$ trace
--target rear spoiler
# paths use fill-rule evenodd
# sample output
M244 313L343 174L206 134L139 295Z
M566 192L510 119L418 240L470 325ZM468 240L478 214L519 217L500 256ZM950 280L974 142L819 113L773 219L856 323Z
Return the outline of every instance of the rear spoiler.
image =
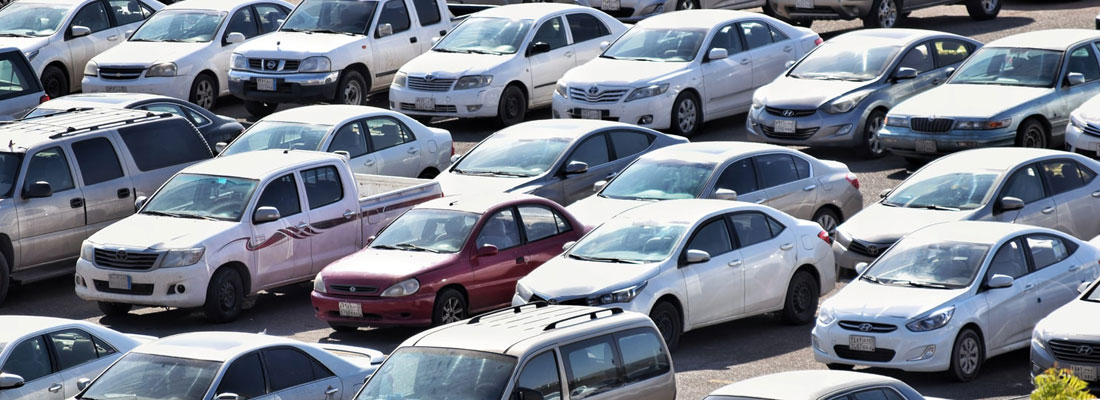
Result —
M374 365L381 364L385 358L385 354L373 349L353 346L335 344L321 343L317 343L316 346L327 351L332 351L350 353L364 356L370 358L370 364Z

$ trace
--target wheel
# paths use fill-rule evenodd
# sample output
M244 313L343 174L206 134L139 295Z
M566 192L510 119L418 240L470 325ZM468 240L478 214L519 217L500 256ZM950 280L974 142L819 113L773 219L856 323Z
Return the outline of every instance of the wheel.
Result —
M468 318L467 302L465 298L459 291L452 289L446 289L438 295L435 302L432 320L433 327L462 320Z
M682 10L689 10L696 9L700 8L698 4L697 0L677 0L675 7L677 11Z
M667 347L671 350L677 347L683 329L682 318L679 311L674 305L667 301L661 301L654 306L650 313L650 317L662 335Z
M273 113L277 109L278 105L277 103L270 103L245 100L244 102L244 106L247 112L251 115L259 117L263 117Z
M2 304L5 299L11 284L10 274L10 270L5 257L1 252L0 255L0 304Z
M863 146L862 151L867 158L882 158L887 152L883 144L878 135L884 124L886 116L886 112L882 110L875 110L868 116L864 125L862 142Z
M825 366L830 370L836 370L849 371L853 369L855 367L852 365L846 364L830 363L829 363Z
M358 330L358 327L352 326L335 324L330 322L329 324L330 328L337 332L345 333L350 332L354 332Z
M349 70L344 72L340 82L337 87L336 97L333 102L337 104L354 105L365 105L367 95L368 87L364 78L359 72L353 70Z
M1029 119L1021 124L1017 131L1016 142L1016 146L1030 148L1047 148L1047 133L1045 127L1040 122L1033 119Z
M45 93L52 99L53 99L69 94L69 81L65 74L60 68L51 65L45 68L41 76L41 80Z
M820 288L813 276L803 270L795 273L790 282L785 299L785 303L782 312L782 318L784 322L795 325L802 325L812 322L817 309Z
M109 302L97 302L98 307L105 316L116 316L125 315L129 313L133 306L130 304L119 303Z
M949 371L953 378L961 382L967 382L971 381L977 377L984 361L984 346L980 337L974 330L967 328L960 332L955 341L952 353L950 367Z
M199 74L196 78L192 85L189 97L189 101L207 110L213 110L217 99L218 91L216 82L209 75L203 74Z
M680 136L689 137L693 135L698 131L702 124L702 114L699 100L692 92L683 92L675 100L671 113L671 128L672 132Z
M244 300L243 285L238 270L231 268L221 268L214 275L209 284L205 303L203 307L204 314L209 321L219 323L232 321L240 314Z
M875 0L868 15L863 18L863 24L865 28L892 28L897 26L903 17L899 12L900 9L898 0Z
M836 228L839 224L841 219L833 209L823 207L816 212L812 218L812 220L820 225L825 231L829 233L830 237L835 237Z
M429 168L430 169L426 169L419 174L418 178L423 179L434 179L439 173L439 172L433 169Z
M527 108L527 98L522 89L517 86L512 85L505 88L499 100L497 120L500 126L510 126L524 121Z
M999 13L1002 3L1000 0L968 0L966 3L967 12L972 19L977 21L990 20L995 18Z

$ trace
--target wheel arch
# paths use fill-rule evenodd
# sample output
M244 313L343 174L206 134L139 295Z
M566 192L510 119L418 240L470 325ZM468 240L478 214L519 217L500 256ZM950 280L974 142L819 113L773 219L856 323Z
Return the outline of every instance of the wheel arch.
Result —
M821 275L816 266L806 263L801 265L793 271L787 281L787 290L783 292L786 293L790 290L790 283L797 274L804 271L810 274L817 284L819 288L819 298L823 293L823 284ZM786 300L784 297L784 304Z
M1036 120L1042 125L1044 129L1047 142L1047 147L1052 149L1053 143L1053 127L1051 122L1044 115L1035 113L1027 116L1021 119L1020 125L1017 126L1017 136L1019 133L1019 128L1026 122L1030 120Z
M0 254L7 263L9 269L9 273L13 271L15 266L14 253L14 249L13 244L9 236L5 234L0 233Z
M339 80L343 78L344 71L352 70L360 73L365 81L366 86L364 96L371 91L372 85L374 81L374 77L370 73L369 67L361 62L355 62L346 67L341 72Z
M219 271L226 268L237 270L242 282L243 287L243 295L248 297L252 292L252 287L251 274L247 267L243 262L237 261L230 261L223 264L213 271L210 276L212 277Z
M650 309L650 313L657 304L663 302L667 302L673 305L679 314L681 321L682 329L683 333L689 330L689 326L683 305L678 296L672 293L666 293L659 296L653 303Z
M533 103L531 90L526 84L521 81L517 79L518 80L512 80L505 85L501 92L502 96L504 91L510 86L517 86L522 91L526 101L528 105L528 109L532 108Z
M835 204L831 202L828 203L824 204L819 207L814 211L814 216L819 211L823 209L828 209L834 212L838 216L837 225L844 223L845 217L841 208Z

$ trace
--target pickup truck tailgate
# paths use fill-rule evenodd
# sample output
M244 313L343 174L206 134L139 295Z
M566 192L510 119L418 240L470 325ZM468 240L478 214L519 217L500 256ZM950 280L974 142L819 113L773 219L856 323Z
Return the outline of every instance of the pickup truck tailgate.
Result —
M443 197L442 189L436 181L424 179L364 174L354 174L358 189L360 208L360 215L365 218L362 226L364 238L372 236L401 214L416 205L432 199Z

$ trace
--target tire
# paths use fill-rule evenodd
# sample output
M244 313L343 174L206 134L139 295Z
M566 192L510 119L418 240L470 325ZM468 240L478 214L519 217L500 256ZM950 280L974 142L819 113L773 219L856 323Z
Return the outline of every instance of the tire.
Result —
M834 370L849 371L853 370L854 366L854 365L834 363L829 363L825 366L830 370Z
M967 0L966 5L967 11L972 20L979 21L990 20L996 18L1002 6L1002 0Z
M2 304L6 297L11 286L10 269L7 263L6 258L1 252L0 255L0 304Z
M862 151L866 158L876 159L882 157L888 153L878 136L878 133L884 125L886 116L886 112L882 110L874 110L868 116L863 126Z
M954 379L961 382L968 382L973 380L978 376L985 357L984 346L980 337L973 329L965 328L959 334L956 339L952 350L950 367L949 372Z
M118 303L110 302L97 302L98 307L105 316L119 316L128 314L133 307L131 304Z
M908 157L903 157L906 164L905 168L909 171L915 171L923 166L927 164L928 160L920 158Z
M1047 140L1049 136L1044 125L1035 119L1030 119L1023 122L1018 128L1015 143L1017 147L1038 148L1046 148L1050 145Z
M468 311L468 303L464 296L458 291L453 289L446 289L439 294L435 301L432 322L432 326L437 326L459 321L465 319L469 316Z
M863 18L863 24L865 28L893 28L898 26L904 17L900 10L900 0L875 0L868 15Z
M685 137L689 137L697 133L703 122L701 106L697 96L690 92L683 92L675 100L671 111L670 128L673 133Z
M679 311L674 305L667 301L661 301L653 307L650 313L650 317L662 335L665 342L670 351L678 346L678 342L682 334L683 328L682 317Z
M238 271L233 268L222 268L216 271L209 284L205 303L203 307L204 315L210 322L219 323L229 322L237 318L241 312L244 298L242 279Z
M208 74L200 74L195 79L190 90L189 101L207 110L213 110L216 104L218 93L217 83Z
M699 4L697 0L677 0L675 6L675 11L686 10L691 10L700 8Z
M337 87L337 91L333 102L334 104L355 105L365 105L369 88L364 78L359 72L352 70L346 70L343 75Z
M250 115L258 117L263 117L273 113L277 109L278 105L277 103L269 103L257 101L244 100L244 106L246 110Z
M46 94L52 99L54 99L68 94L70 86L69 81L65 74L60 68L51 65L46 67L43 72L40 79Z
M439 173L440 172L433 170L435 169L425 169L425 170L421 172L418 176L418 178L423 179L434 179Z
M804 271L800 271L795 273L790 282L785 298L784 307L781 313L783 322L794 325L803 325L814 321L818 303L820 288L818 282L808 273Z
M498 108L497 121L500 126L505 127L517 124L525 120L527 108L527 99L523 90L519 87L514 85L509 85L502 93L499 101Z
M836 227L841 223L841 217L831 208L822 207L812 216L812 221L818 223L825 231L829 233L830 237L835 237Z
M329 323L330 328L337 332L343 333L354 332L358 330L358 327L354 326L341 325L332 323Z

